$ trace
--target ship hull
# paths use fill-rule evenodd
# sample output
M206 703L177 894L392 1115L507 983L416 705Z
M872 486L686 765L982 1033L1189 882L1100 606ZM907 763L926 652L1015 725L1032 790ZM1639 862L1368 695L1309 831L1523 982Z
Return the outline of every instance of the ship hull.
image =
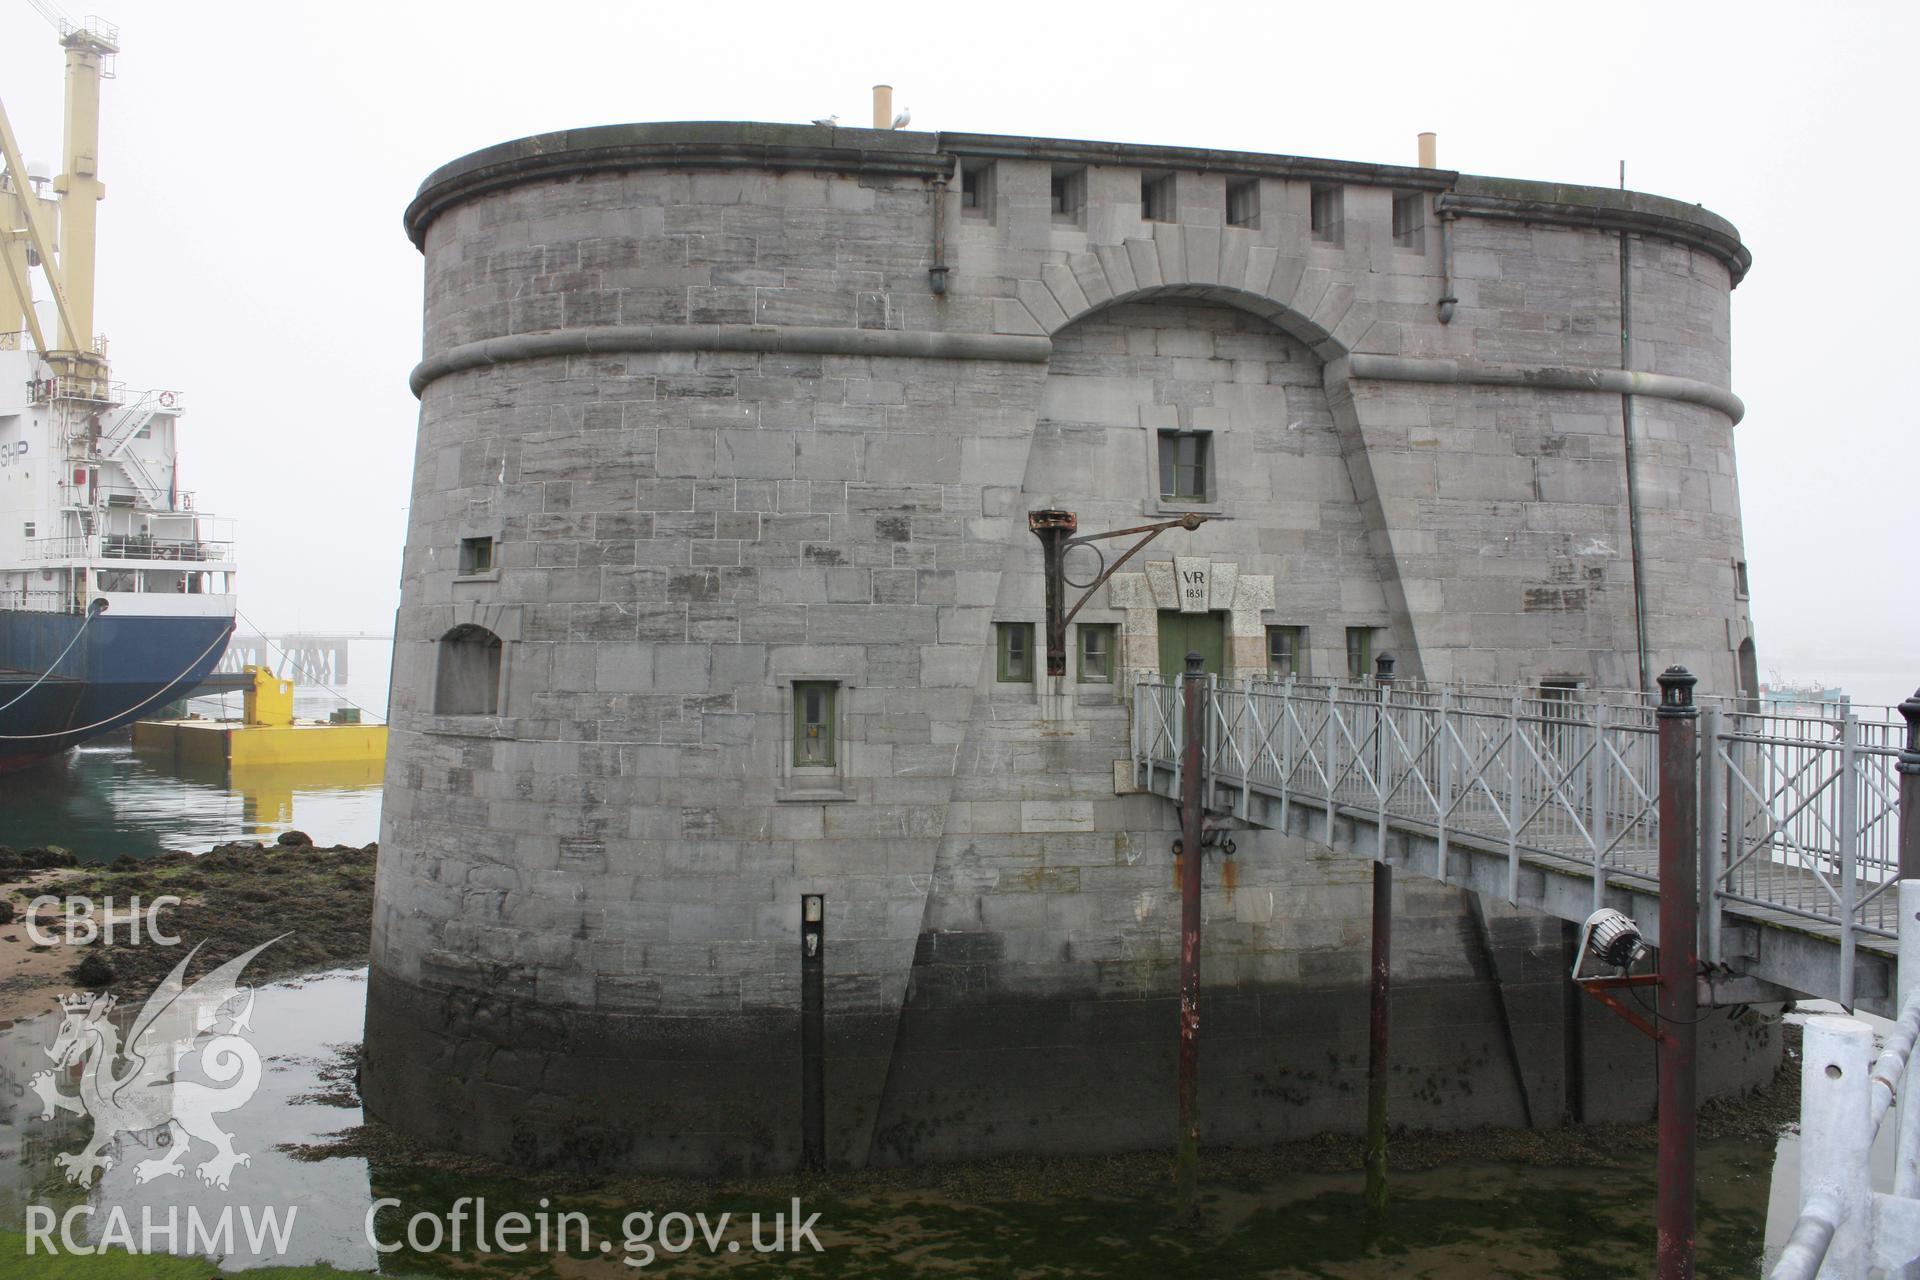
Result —
M128 723L197 688L220 662L235 625L231 616L134 616L102 614L89 623L78 615L0 609L0 771L24 767Z

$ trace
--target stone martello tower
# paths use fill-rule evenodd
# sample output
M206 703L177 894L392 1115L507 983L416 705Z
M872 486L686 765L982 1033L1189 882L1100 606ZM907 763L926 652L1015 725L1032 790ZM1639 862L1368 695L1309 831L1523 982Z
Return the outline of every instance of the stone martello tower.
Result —
M1632 688L1642 671L1682 661L1723 694L1753 681L1732 438L1727 298L1749 261L1731 225L1697 207L1639 194L1293 157L1020 138L743 124L619 125L522 139L457 160L426 180L406 219L426 259L425 357L412 378L423 403L403 586L367 1034L366 1102L396 1128L455 1147L546 1162L701 1171L790 1166L802 1157L810 1088L826 1159L844 1163L1153 1145L1171 1136L1176 918L1165 804L1124 778L1130 677L1196 647L1223 676L1346 677L1384 648L1425 679ZM1208 883L1208 1137L1250 1143L1359 1123L1367 871L1285 838L1247 833L1232 884ZM1455 890L1406 884L1396 1020L1407 1036L1395 1121L1441 1127L1557 1116L1575 1076L1590 1119L1643 1115L1652 1093L1644 1049L1605 1021L1563 1026L1557 925L1493 911L1486 927ZM1088 531L1201 511L1205 526L1158 542L1076 618L1066 677L1039 662L1040 554L1025 513L1063 507ZM1727 1030L1703 1044L1707 1079L1726 1086L1766 1075L1773 1060ZM1173 556L1205 565L1205 607L1180 611ZM809 963L818 962L820 1053L804 1056ZM818 943L802 942L805 903L819 903Z

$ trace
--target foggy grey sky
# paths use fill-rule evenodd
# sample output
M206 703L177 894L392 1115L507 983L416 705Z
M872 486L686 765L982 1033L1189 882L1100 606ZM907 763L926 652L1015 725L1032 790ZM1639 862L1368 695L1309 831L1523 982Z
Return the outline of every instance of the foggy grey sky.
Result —
M1911 385L1917 182L1904 156L1920 18L1909 4L1289 4L1072 5L207 4L104 0L124 47L103 102L100 328L110 336L116 377L186 393L182 475L204 509L240 519L241 610L266 628L391 629L418 408L404 380L419 355L421 260L401 231L400 212L428 171L470 150L533 132L628 120L867 118L869 84L889 80L917 128L1090 138L1413 163L1416 132L1437 130L1442 166L1468 172L1610 186L1624 157L1629 187L1702 204L1737 224L1756 264L1733 296L1733 387L1749 407L1736 439L1761 669L1844 682L1860 701L1894 701L1920 684L1920 542ZM24 0L0 0L0 92L28 158L58 159L62 57L53 32Z

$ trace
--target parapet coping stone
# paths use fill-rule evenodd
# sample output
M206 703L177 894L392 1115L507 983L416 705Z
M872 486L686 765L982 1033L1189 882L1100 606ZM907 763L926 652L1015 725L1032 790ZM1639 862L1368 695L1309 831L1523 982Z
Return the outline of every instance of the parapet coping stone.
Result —
M1463 174L1456 171L1262 153L1081 140L753 122L614 123L528 136L475 151L433 171L403 214L407 235L422 248L427 229L439 214L477 196L523 183L595 172L647 169L742 169L820 171L858 175L950 180L962 158L1013 159L1340 183L1436 192L1436 210L1444 217L1484 217L1654 236L1697 248L1723 262L1736 286L1753 261L1733 223L1693 203L1622 189Z

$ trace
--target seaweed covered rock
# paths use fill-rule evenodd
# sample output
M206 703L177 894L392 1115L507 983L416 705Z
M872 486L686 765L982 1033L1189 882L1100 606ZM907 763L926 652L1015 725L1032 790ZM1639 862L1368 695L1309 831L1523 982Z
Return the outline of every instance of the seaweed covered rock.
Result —
M99 951L89 951L74 968L73 975L78 982L87 987L103 987L112 983L117 976L114 967Z

